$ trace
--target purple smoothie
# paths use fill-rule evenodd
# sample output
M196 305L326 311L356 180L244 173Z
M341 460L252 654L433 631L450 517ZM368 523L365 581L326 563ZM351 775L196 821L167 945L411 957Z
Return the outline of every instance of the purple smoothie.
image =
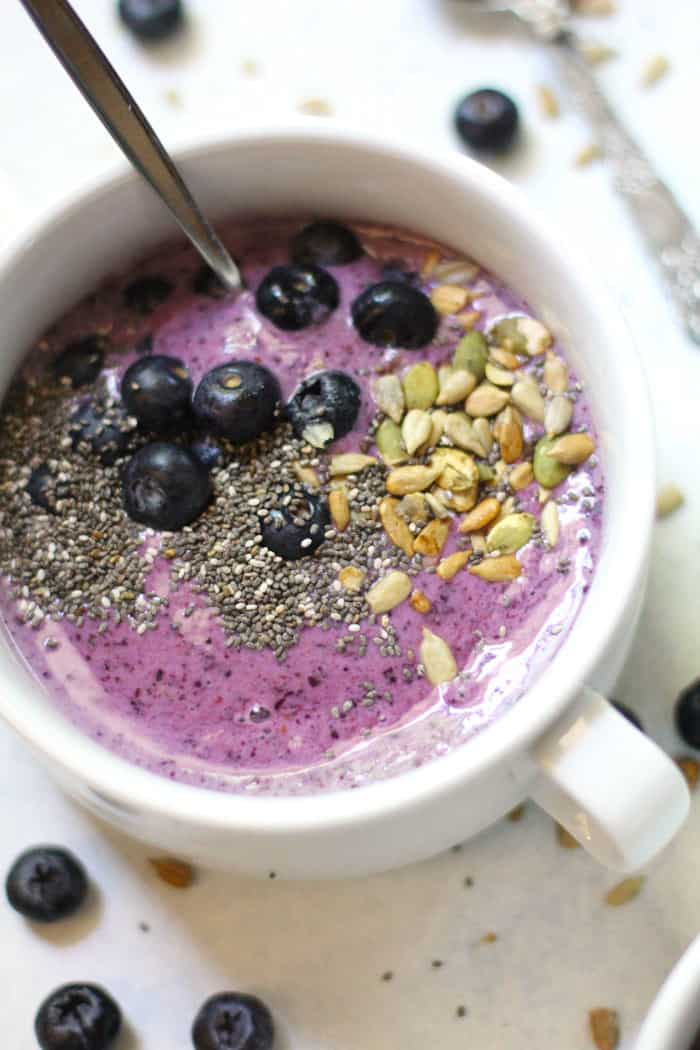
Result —
M265 594L251 601L236 545L228 545L228 530L245 529L255 509L246 505L239 519L229 508L247 452L230 448L212 474L214 507L179 535L143 530L113 508L106 528L75 520L75 534L86 532L81 556L89 559L111 528L132 536L131 558L139 560L145 583L140 601L155 612L146 625L106 594L70 616L51 606L51 582L68 556L58 539L38 546L30 579L16 555L35 519L53 520L24 493L29 470L45 458L28 440L19 455L13 420L37 412L30 433L46 441L43 400L52 362L68 343L99 332L107 348L98 388L118 400L121 377L144 351L180 358L197 384L209 369L233 359L257 360L276 374L286 399L301 380L318 369L340 369L355 377L363 395L355 428L325 451L310 450L310 460L323 480L331 455L363 449L376 456L371 430L377 413L372 383L388 370L399 375L416 362L448 363L467 326L487 331L503 315L531 313L516 295L483 269L469 275L470 303L456 315L443 317L433 343L419 350L381 349L364 341L353 326L349 307L366 287L382 279L387 262L410 274L430 269L431 252L444 261L456 254L403 232L356 224L366 254L348 265L328 267L340 287L341 303L323 323L297 331L282 331L257 311L254 291L273 265L289 263L289 242L302 223L261 221L245 228L224 226L224 238L241 266L248 290L234 300L195 292L200 263L188 246L169 245L102 286L62 318L30 352L5 409L0 436L0 481L13 499L0 518L0 564L3 574L2 611L7 633L34 675L68 719L110 750L149 770L181 781L220 789L290 793L355 785L400 771L461 744L518 700L567 635L589 586L600 541L604 480L596 456L577 468L549 497L556 500L561 534L551 549L537 535L517 553L523 573L510 583L488 583L464 568L448 583L435 572L438 558L412 559L412 585L431 602L424 614L405 601L385 616L373 616L336 581L341 568L356 564L348 541L328 539L314 556L281 566L265 551L255 586L286 572L285 618L296 615L295 641L283 651L276 643L274 615L265 621ZM419 655L424 626L448 643L461 672L454 681L433 688L424 676ZM170 288L165 299L145 314L124 307L124 287L146 275L159 275ZM364 590L393 567L408 567L376 521ZM588 403L571 375L572 429L595 433ZM63 421L87 391L53 390L46 404ZM512 494L520 511L541 515L536 482ZM119 464L104 468L96 458L88 467L113 493L119 484ZM441 558L471 544L456 528L463 514L456 513ZM69 476L78 453L63 439L55 469ZM323 567L323 618L314 622L317 563ZM211 578L198 574L194 551L209 543ZM542 426L525 419L525 457L543 432ZM543 355L520 362L541 384ZM230 623L211 596L227 588ZM428 273L414 279L428 293L442 282ZM267 452L267 473L277 470L274 450ZM275 447L284 458L283 425ZM252 524L249 549L257 552Z

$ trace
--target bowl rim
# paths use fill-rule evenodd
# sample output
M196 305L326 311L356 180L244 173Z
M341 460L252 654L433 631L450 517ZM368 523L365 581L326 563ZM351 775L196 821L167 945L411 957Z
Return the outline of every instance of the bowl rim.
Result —
M608 633L601 628L601 608L594 617L590 594L584 602L570 633L549 665L540 672L524 698L459 748L416 768L368 785L306 795L244 795L176 781L147 770L107 750L61 716L45 727L30 703L20 705L0 690L0 714L36 749L122 810L179 823L207 824L210 828L265 834L295 835L301 832L378 821L403 809L437 801L532 744L562 713L603 658ZM488 168L454 151L424 152L411 145L335 124L320 127L310 120L204 135L173 151L178 164L206 164L207 158L260 146L297 147L325 145L365 151L462 185L466 184L506 218L527 229L534 244L556 262L595 312L619 363L625 370L626 426L634 429L635 446L646 469L636 473L634 500L639 522L637 530L605 541L597 571L606 570L605 622L611 629L623 621L633 595L643 584L653 525L654 483L654 449L649 392L628 326L608 290L560 239L551 225L529 205L523 193ZM85 206L140 178L122 165L96 177L38 214L30 226L10 241L0 257L0 282L55 226L68 222ZM566 674L562 668L564 653L567 661Z
M685 1025L691 1023L700 1029L700 937L696 937L669 973L652 1003L634 1044L635 1050L690 1050L690 1045L677 1040L691 1039L695 1034L695 1030L688 1034L684 1032Z

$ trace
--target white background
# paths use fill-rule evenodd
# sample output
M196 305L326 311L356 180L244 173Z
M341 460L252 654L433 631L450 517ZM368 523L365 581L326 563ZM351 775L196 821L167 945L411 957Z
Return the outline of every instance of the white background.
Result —
M551 823L531 806L520 824L504 823L458 851L400 872L364 881L325 885L257 883L201 872L196 886L183 893L157 882L147 863L148 851L108 833L64 800L10 732L0 728L0 869L4 870L22 847L44 840L67 844L82 857L99 889L86 915L48 932L31 929L7 907L0 907L0 1014L3 1042L14 1050L33 1048L32 1017L42 996L61 981L84 978L103 982L123 1005L132 1030L119 1047L168 1050L189 1046L189 1024L201 1000L225 986L255 991L270 1003L279 1022L281 1050L458 1050L583 1050L591 1045L585 1021L589 1007L605 1004L620 1009L627 1044L667 971L700 927L698 813L652 871L641 897L618 911L603 906L604 893L616 880L578 852L560 850ZM326 99L339 120L433 146L458 148L451 129L452 104L467 90L490 82L511 92L521 104L526 132L521 148L501 169L558 223L562 238L584 252L615 290L629 315L650 376L657 413L660 474L685 488L688 506L657 528L650 593L637 643L617 694L641 713L651 734L675 754L682 750L672 728L672 704L679 689L700 672L696 597L699 575L700 353L686 341L622 206L615 200L605 164L576 171L571 158L591 138L558 84L552 57L502 21L487 24L467 16L467 3L432 0L189 0L190 30L180 41L144 51L118 24L112 0L82 0L77 6L169 145L252 121L292 117L306 98ZM115 148L55 62L15 0L4 0L0 44L0 239L9 239L26 221L118 160ZM598 73L616 106L700 224L697 52L700 16L692 0L621 0L619 17L585 21L586 32L620 48L620 57ZM671 57L672 74L650 92L639 88L643 64L659 51ZM561 95L562 118L547 122L534 102L535 83L547 82ZM243 75L244 60L259 62L259 77ZM499 934L495 944L480 943L487 930ZM463 1020L454 1015L460 1003L469 1009Z

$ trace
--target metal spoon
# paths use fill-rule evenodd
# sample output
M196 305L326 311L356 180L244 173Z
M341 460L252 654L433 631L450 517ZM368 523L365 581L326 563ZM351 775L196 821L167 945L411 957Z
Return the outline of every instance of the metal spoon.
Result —
M232 291L240 290L242 283L240 272L220 240L200 210L173 162L139 107L90 33L66 0L20 0L70 76L129 160L155 190L197 250L225 287Z
M655 260L660 266L690 336L700 344L700 236L672 193L655 171L647 156L624 128L602 93L596 79L582 53L579 41L569 23L569 4L564 0L469 0L470 9L491 13L509 13L524 22L541 39L555 46L577 102L588 117L615 172L617 190L626 201Z

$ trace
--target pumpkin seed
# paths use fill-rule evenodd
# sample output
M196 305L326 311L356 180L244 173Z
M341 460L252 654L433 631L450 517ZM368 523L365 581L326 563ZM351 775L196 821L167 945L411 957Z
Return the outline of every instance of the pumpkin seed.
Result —
M466 369L462 370L451 369L450 374L440 381L440 391L436 401L436 405L452 405L464 400L474 389L476 385L476 377Z
M413 555L413 536L407 523L398 513L399 501L390 497L385 497L380 501L379 508L380 519L385 532L393 544L400 549L410 557Z
M444 284L469 284L477 275L479 268L475 263L465 259L458 259L456 260L445 260L437 263L433 272L433 276L436 280L440 280Z
M339 487L332 490L329 495L328 501L330 514L335 528L340 532L344 531L350 521L350 510L347 493L344 487Z
M489 483L495 479L495 473L492 467L486 463L480 462L476 464L479 475L480 482Z
M520 363L519 359L511 352L499 347L495 347L490 349L490 356L491 360L502 367L512 371L518 370Z
M431 603L423 591L415 590L410 596L409 603L415 611L423 615L430 611L431 607Z
M507 582L518 578L521 574L522 568L514 554L495 557L489 557L475 565L471 566L469 570L471 574L475 575L487 582Z
M523 432L519 414L509 405L498 418L496 425L494 429L499 443L503 460L508 464L515 462L522 456L523 448Z
M404 572L393 570L374 584L367 593L366 599L373 613L380 614L391 610L407 599L411 591L412 585L410 577Z
M573 412L573 407L572 402L565 396L561 394L554 396L546 405L544 423L546 433L550 437L555 437L567 431L571 423Z
M540 521L542 532L548 547L553 548L556 546L560 532L560 523L557 505L555 501L550 501L545 504L541 514Z
M467 290L455 284L446 283L437 286L430 292L430 299L437 313L443 316L448 316L457 313L467 305L470 298Z
M375 435L375 442L383 460L388 466L394 466L404 462L408 458L407 453L403 445L402 432L398 424L392 419L387 417L380 424Z
M668 484L660 489L657 495L656 504L656 514L657 518L663 518L669 515L683 505L684 501L684 496L681 490L675 484Z
M445 421L445 432L448 438L459 448L472 452L485 459L489 451L479 439L472 421L462 412L456 412L448 415Z
M420 648L420 659L425 669L426 675L431 684L438 685L452 681L458 675L458 668L453 654L449 646L443 639L426 628L423 628L423 638Z
M313 468L304 466L297 462L293 466L294 473L300 483L310 489L316 489L320 487L320 481L316 472Z
M388 374L378 378L373 385L372 392L378 408L387 416L397 424L401 423L405 410L405 400L403 388L400 379L395 374Z
M520 411L531 420L540 423L544 423L545 403L535 380L530 376L524 375L512 386L511 395L513 402Z
M552 352L548 352L545 362L544 369L544 380L545 384L552 394L562 394L567 391L569 378L568 371L568 367L562 359Z
M414 551L425 556L436 556L440 553L448 538L450 526L448 520L435 518L417 535L414 541Z
M595 443L589 434L581 432L557 437L545 454L561 464L571 466L578 466L587 460L595 450Z
M489 454L493 446L494 437L488 420L483 417L478 417L473 424L473 430L479 442L485 450L485 455Z
M470 533L475 532L485 527L494 521L500 512L501 504L495 497L488 497L480 502L461 522L459 528L459 533Z
M511 387L514 383L514 376L512 371L494 364L489 361L485 367L485 376L488 381L499 387Z
M502 554L512 554L527 544L532 536L535 520L531 514L525 513L512 513L498 521L487 534L487 551L492 552L498 551Z
M401 432L405 449L409 456L413 456L417 449L429 439L432 428L430 416L426 411L419 409L412 409L407 412L401 426Z
M452 363L455 369L470 371L477 381L481 381L485 373L485 366L488 359L488 348L484 335L478 331L470 331L462 338L455 350Z
M534 479L534 474L531 462L523 462L515 466L511 471L509 477L509 484L514 491L520 491L528 487Z
M487 383L481 383L470 395L467 399L465 406L467 413L474 417L482 416L486 417L494 415L501 411L510 400L509 392Z
M333 426L330 423L324 422L311 423L302 430L302 439L308 444L319 449L324 449L333 441L335 434Z
M342 453L331 457L330 462L329 469L331 477L360 473L367 468L376 464L377 461L375 457L359 453Z
M393 495L403 496L413 492L425 491L436 479L441 471L440 467L417 465L411 465L394 468L386 478L387 490Z
M564 481L571 471L570 467L551 457L549 453L552 448L562 438L553 438L543 437L537 443L534 450L533 467L535 478L541 486L547 489L555 488Z
M410 409L429 409L434 403L439 391L438 377L433 366L428 362L419 362L408 370L403 379L403 385L406 407Z
M351 593L357 593L360 591L365 578L365 572L357 567L351 566L347 566L339 572L338 579L343 589Z
M422 523L426 523L430 517L430 512L426 496L422 493L412 493L402 498L397 508L397 512L406 522Z
M470 556L468 551L455 551L454 553L441 560L437 567L437 575L442 579L446 581L452 580L457 573L466 565Z

